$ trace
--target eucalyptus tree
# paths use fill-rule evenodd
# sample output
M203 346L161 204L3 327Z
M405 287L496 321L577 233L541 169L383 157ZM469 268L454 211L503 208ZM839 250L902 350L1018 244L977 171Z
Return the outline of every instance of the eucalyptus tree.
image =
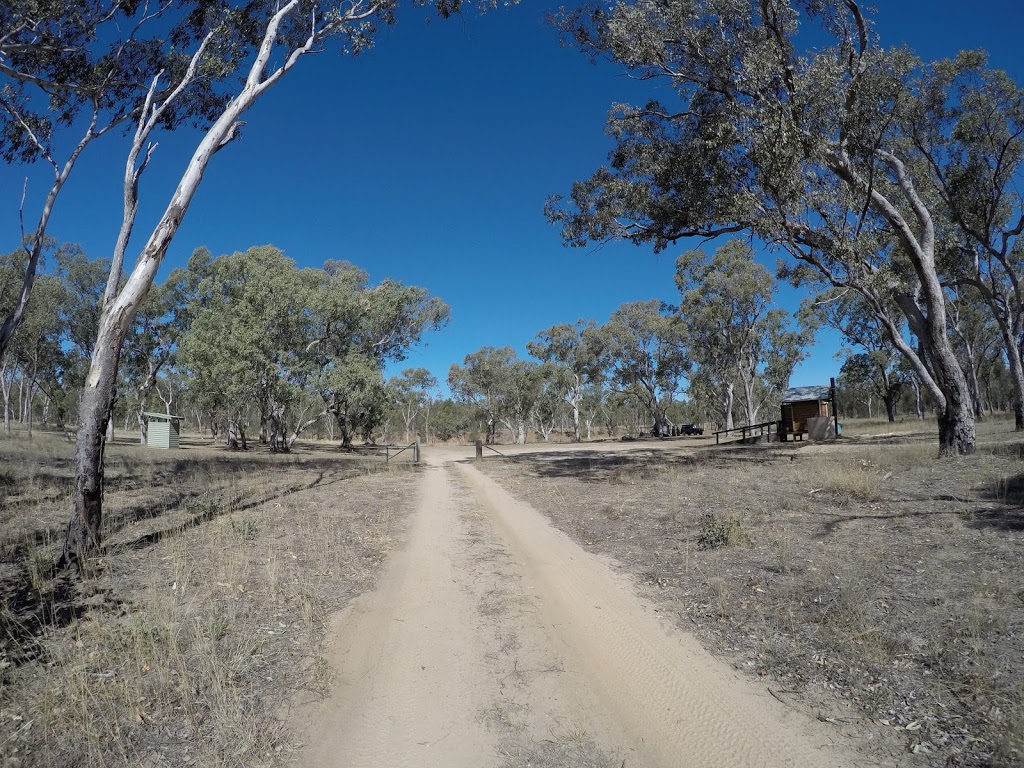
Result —
M609 165L573 187L570 201L552 198L547 211L572 246L619 237L663 249L680 238L745 231L791 255L796 266L791 276L857 291L878 317L894 345L910 363L938 406L940 454L948 456L974 451L976 432L969 388L947 333L945 295L938 270L937 235L942 209L919 151L913 146L913 122L924 94L920 61L904 48L881 48L860 5L852 0L768 0L742 4L732 0L635 0L563 15L562 28L590 55L612 57L639 78L664 79L673 87L670 104L653 101L641 107L619 106L610 115L608 129L615 142ZM922 350L907 343L900 330L907 321ZM800 48L813 37L815 48Z
M18 299L4 313L0 325L0 356L28 307L41 256L46 247L48 226L59 197L84 151L95 141L135 121L159 123L164 129L213 117L222 103L212 88L220 74L215 66L197 67L198 61L184 51L202 33L197 14L182 13L191 5L180 0L164 0L154 4L113 0L83 0L42 3L35 0L12 0L0 7L0 158L10 164L44 163L52 170L52 180L34 219L34 229L21 232L24 261L17 277ZM133 160L137 160L125 182L137 192L138 180L156 145L144 146L148 133L138 143ZM26 178L20 202L23 222L29 184ZM119 282L120 261L111 283ZM172 43L165 45L170 25ZM220 61L225 63L227 52L221 51Z
M587 441L592 438L594 424L600 416L608 401L610 391L603 381L599 384L589 384L582 390L579 408L581 420L584 427Z
M551 434L561 418L564 427L566 380L565 369L560 369L551 363L543 363L540 367L540 391L535 400L530 415L534 427L541 435L545 442L549 442ZM575 427L578 433L578 420Z
M356 348L351 348L343 358L333 360L321 374L318 386L329 413L338 425L342 450L352 450L355 436L361 436L368 441L372 441L374 432L385 420L392 395L384 380L380 363L377 359Z
M461 366L455 363L450 366L447 382L454 396L461 402L475 407L485 421L485 443L490 444L494 442L502 404L500 379L504 369L516 356L514 350L507 346L502 348L484 347L477 351L466 355Z
M389 277L375 285L371 284L366 271L346 261L328 260L322 270L315 270L319 285L304 298L315 325L310 350L329 356L354 346L381 362L403 360L411 347L418 343L424 333L443 328L449 320L450 308L441 298L431 296L425 288L407 285Z
M20 250L13 253L0 256L0 312L5 313L12 309L17 299L17 287L22 269L23 254ZM20 366L8 345L0 354L0 394L4 400L3 427L4 434L11 434L11 415L10 401L15 382L19 379Z
M111 272L92 359L83 394L76 453L71 516L62 560L73 565L99 548L102 505L104 434L113 406L121 346L136 311L143 300L215 154L238 138L245 115L261 96L284 79L306 55L322 51L333 40L343 54L356 54L370 46L378 24L392 23L399 0L282 0L261 0L238 7L228 3L182 2L182 11L189 34L169 37L168 45L182 52L189 77L180 91L158 92L156 77L151 81L134 116L136 129L125 165L124 212L116 254L131 235L137 206L137 178L150 159L149 137L159 124L177 114L178 93L192 92L192 87L213 82L212 99L215 104L163 212L141 246L135 265L123 282ZM437 0L432 3L442 17L459 12L462 0ZM413 0L413 4L428 5L428 0ZM481 5L491 5L493 0L481 0ZM209 67L211 77L200 77ZM64 13L75 13L70 5Z
M3 430L5 434L11 434L12 399L15 381L19 383L20 407L19 419L30 437L32 433L35 394L40 390L48 397L59 386L67 359L62 345L66 340L65 318L54 309L65 304L66 288L58 276L53 274L43 274L38 277L35 288L38 300L29 305L18 328L0 361L0 391L3 397Z
M525 445L527 441L528 427L532 416L544 393L549 367L531 360L511 359L501 372L498 391L500 402L498 413L500 421L509 431L510 437L515 444Z
M372 286L365 271L345 261L328 261L318 275L318 288L305 297L313 324L307 349L317 371L311 379L311 386L321 393L325 413L336 420L342 436L343 447L350 448L355 434L369 435L382 421L393 392L384 385L383 372L384 363L404 360L410 348L419 343L425 333L443 328L449 320L450 310L447 304L421 287L409 286L390 278Z
M188 313L189 328L181 342L180 359L191 375L190 397L207 412L224 420L228 445L246 448L245 415L253 407L260 416L261 436L274 452L288 452L302 433L325 416L337 421L344 448L351 448L354 436L371 433L378 426L389 396L381 373L386 360L400 360L425 332L441 327L447 321L448 307L421 288L390 280L371 286L366 272L346 262L328 261L323 269L301 268L274 246L262 246L214 259L202 248L190 259L189 270L195 284Z
M690 357L700 368L702 376L718 393L719 409L725 428L731 429L736 384L741 388L747 424L756 424L764 391L779 393L786 385L793 368L803 357L802 351L809 340L808 334L790 331L788 313L773 305L776 286L773 276L754 260L750 245L740 240L731 240L717 249L711 258L700 250L688 251L676 260L675 283L680 292L679 316Z
M436 402L433 407L431 426L428 437L432 436L447 443L453 439L460 438L470 429L473 421L473 414L467 404L449 399L445 399Z
M60 399L59 417L74 412L77 421L81 418L81 391L88 374L90 358L96 337L104 286L110 263L108 259L89 259L78 246L59 248L56 255L56 272L64 287L63 301L58 310L66 331L61 345L64 353L59 382L54 382L53 396Z
M299 270L294 262L273 246L261 246L210 260L202 250L191 258L189 268L199 279L189 310L189 328L180 345L182 362L195 379L193 393L201 396L209 409L225 414L227 440L232 447L247 447L243 416L249 404L258 409L263 436L274 451L288 451L289 408L298 401L314 364L306 350L314 334L314 323L307 309L308 297L319 285L317 270ZM144 358L154 365L158 362L151 353ZM155 382L155 372L145 374Z
M993 355L986 362L981 371L981 379L983 399L986 408L990 414L997 410L1008 410L1012 408L1014 393L1009 374L1002 355Z
M673 397L679 390L690 368L685 348L681 324L676 316L663 308L662 303L656 300L623 303L611 316L608 323L600 327L603 364L613 385L618 391L635 399L653 420L653 431L656 436L667 435L669 423L663 407L665 399Z
M876 400L879 393L874 368L866 352L847 356L842 365L836 383L843 406L844 416L848 418L859 417L874 418Z
M873 415L871 411L871 401L876 397L884 403L887 421L896 422L896 407L907 382L901 375L897 365L898 361L889 356L881 349L870 352L851 353L846 355L841 368L840 374L847 387L856 387L867 398L869 419Z
M724 429L732 428L738 415L734 396L727 399L722 397L723 388L719 376L720 372L715 370L715 366L702 365L696 367L689 377L686 393L687 400L702 414L701 422L714 422L717 427Z
M539 333L534 341L526 344L530 354L542 361L553 364L566 402L571 406L575 442L581 442L580 413L586 387L599 384L602 378L601 359L601 349L602 335L596 332L596 324L592 321L579 320L574 325L559 324Z
M120 369L121 385L132 393L131 398L134 405L134 415L139 427L141 444L145 444L147 437L147 422L143 414L164 370L173 365L179 344L186 330L191 304L188 292L194 281L184 269L173 270L164 283L153 286L135 316L132 328L125 340Z
M408 443L415 422L421 412L429 413L431 401L431 392L437 387L437 380L430 372L423 368L409 368L401 371L399 375L391 378L388 384L395 397L395 405L404 423L405 438ZM424 432L427 432L428 425L424 425Z
M982 298L981 291L969 284L964 284L951 289L949 294L948 313L951 335L972 392L976 417L980 420L985 416L981 382L984 371L993 357L1002 356L1011 361L1014 355L1007 353L1006 339L1010 338L992 312L988 301ZM1008 370L1011 374L1011 381L1017 381L1010 365ZM1015 386L1014 391L1015 403L1020 391ZM1019 409L1014 405L1015 420Z
M34 281L38 299L28 304L4 354L0 356L0 391L9 410L13 384L17 381L21 395L21 419L30 427L35 393L43 394L46 417L52 412L63 429L67 414L75 409L78 395L94 336L108 263L103 260L89 260L77 245L65 244L58 248L52 240L48 240L45 269ZM27 256L20 250L0 258L0 312L18 301L22 271ZM10 429L9 415L5 419L5 431Z
M925 159L952 226L946 237L942 266L950 283L974 290L990 311L998 326L1015 393L1014 411L1016 431L1024 430L1024 287L1024 198L1019 187L1024 164L1024 90L1003 71L988 70L985 53L973 50L926 67L921 77L921 97L914 103L910 121L911 141ZM966 371L979 413L977 368L973 366Z
M888 330L859 294L850 290L832 289L804 302L800 313L806 324L822 324L840 332L846 342L854 348L840 351L844 358L842 371L847 380L861 382L867 390L881 399L885 405L888 421L895 422L895 409L901 393L910 382L911 370L900 363L903 359L890 340Z
M464 402L475 404L486 420L486 439L488 443L494 442L496 426L501 422L509 431L512 442L525 445L530 414L543 392L546 368L532 361L521 360L510 346L500 348L486 347L465 356L462 366L454 363L449 370L448 383L454 394Z

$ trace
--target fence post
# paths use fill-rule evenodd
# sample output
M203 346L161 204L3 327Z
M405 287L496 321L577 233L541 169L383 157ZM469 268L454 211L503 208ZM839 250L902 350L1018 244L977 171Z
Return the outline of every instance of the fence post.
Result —
M413 461L418 464L420 461L420 439L419 435L417 435L414 446L414 452Z
M476 439L475 444L476 460L482 460L483 456L483 447L481 439Z

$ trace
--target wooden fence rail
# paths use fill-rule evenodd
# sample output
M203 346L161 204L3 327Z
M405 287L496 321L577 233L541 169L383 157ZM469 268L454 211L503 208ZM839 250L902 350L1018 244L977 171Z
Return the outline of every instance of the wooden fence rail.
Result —
M779 421L770 421L752 425L746 425L729 429L717 431L713 433L716 439L716 444L720 444L720 439L722 435L727 435L732 432L742 432L741 441L745 441L748 436L762 436L767 435L769 439L772 433L773 426L778 434L779 427Z

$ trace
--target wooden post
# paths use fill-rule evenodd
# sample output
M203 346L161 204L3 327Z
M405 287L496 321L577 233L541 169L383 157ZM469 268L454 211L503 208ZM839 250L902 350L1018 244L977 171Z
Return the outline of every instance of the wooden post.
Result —
M413 454L413 461L418 464L420 461L420 453L421 449L420 438L418 434L414 443Z
M481 440L477 439L475 442L475 451L477 461L482 460L483 456L483 445Z
M833 376L830 380L830 392L832 404L833 416L836 437L839 437L838 407L838 403L836 395L836 386L835 379Z

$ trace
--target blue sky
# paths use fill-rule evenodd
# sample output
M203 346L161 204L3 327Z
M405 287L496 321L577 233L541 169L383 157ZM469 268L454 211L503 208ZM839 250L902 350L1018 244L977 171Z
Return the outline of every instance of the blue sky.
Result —
M369 271L374 281L389 277L426 287L452 305L452 323L398 367L425 366L444 382L450 364L483 346L511 345L525 355L525 343L550 325L591 317L602 323L623 302L653 298L674 300L673 263L686 244L656 255L649 249L614 243L598 250L566 249L541 213L546 196L566 191L602 163L611 144L602 131L610 104L649 97L651 84L638 84L611 65L592 65L576 50L562 47L544 15L559 3L523 0L519 6L486 15L426 22L424 12L405 10L397 25L382 31L374 51L350 61L329 52L305 59L248 114L242 138L216 156L161 271L180 266L199 245L219 255L271 242L303 266L318 266L328 259L346 259ZM884 45L905 43L925 58L948 56L963 48L986 47L993 63L1024 81L1018 38L1024 26L1024 4L1008 0L877 0L877 27ZM90 257L108 256L120 222L120 181L126 144L117 139L98 142L85 154L59 202L49 232L59 239L81 243ZM194 145L194 133L165 134L142 183L139 234L156 220ZM29 176L27 214L35 213L48 184L46 173L6 166L0 173L0 248L15 248L23 180ZM837 338L825 334L793 376L792 385L822 383L838 373ZM800 296L783 287L779 304L794 310ZM774 271L775 255L765 253L761 260Z

